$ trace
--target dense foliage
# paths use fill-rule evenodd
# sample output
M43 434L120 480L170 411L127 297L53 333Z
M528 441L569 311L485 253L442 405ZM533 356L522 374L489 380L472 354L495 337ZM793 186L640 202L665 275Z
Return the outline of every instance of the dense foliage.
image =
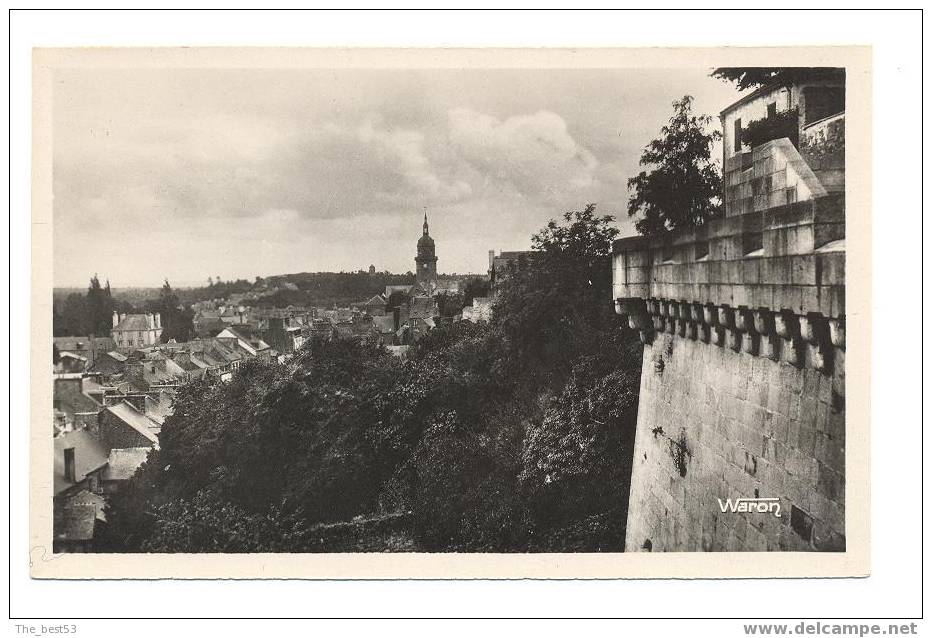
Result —
M90 280L86 293L71 292L62 300L57 300L53 305L53 336L82 336L93 335L97 336L108 335L112 326L112 314L114 310L126 312L125 306L117 302L112 296L109 280L102 286L96 273Z
M844 68L822 67L721 67L713 70L711 75L723 81L734 83L739 90L759 88L764 86L779 85L787 86L801 82L831 77L844 76Z
M194 314L190 307L184 307L166 279L160 293L159 299L154 308L154 312L160 313L161 324L163 329L161 335L161 342L166 343L173 339L178 342L185 342L193 338L195 333L193 324Z
M721 215L722 178L718 166L711 160L712 146L722 135L717 131L706 131L712 120L709 115L694 115L691 110L693 98L687 95L673 103L674 113L668 124L662 127L661 136L648 144L641 155L640 165L646 169L627 181L632 192L628 204L628 215L640 217L635 224L639 233L646 235L658 235L702 225L708 220Z
M782 138L788 138L795 146L799 146L799 109L793 108L756 120L749 121L742 133L742 143L751 148L756 147L770 141Z
M181 388L160 435L160 446L126 487L111 498L102 551L202 552L322 551L320 526L404 512L411 548L427 551L618 551L622 550L639 376L640 343L612 312L609 259L613 220L589 207L548 225L533 239L538 256L500 285L491 323L443 323L415 344L404 361L379 348L348 341L311 340L286 366L251 361L239 369L229 383L198 381Z

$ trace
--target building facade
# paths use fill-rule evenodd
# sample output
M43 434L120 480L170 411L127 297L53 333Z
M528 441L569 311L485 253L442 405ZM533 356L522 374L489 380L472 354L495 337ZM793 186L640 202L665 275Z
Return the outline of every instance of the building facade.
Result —
M113 312L113 326L111 332L112 338L118 348L140 348L159 344L162 332L160 313L132 314L120 314Z
M723 131L724 202L727 217L813 199L844 191L845 78L843 70L824 70L798 77L791 82L761 87L723 110L720 115Z

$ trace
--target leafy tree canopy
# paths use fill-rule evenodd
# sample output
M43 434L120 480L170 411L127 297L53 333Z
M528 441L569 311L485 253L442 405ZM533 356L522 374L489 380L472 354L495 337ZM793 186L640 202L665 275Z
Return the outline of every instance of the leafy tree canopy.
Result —
M711 76L725 81L734 83L739 90L772 85L782 85L786 86L803 81L841 75L843 76L845 70L831 67L720 67L713 70Z
M160 313L162 328L161 340L164 344L173 339L178 342L185 342L193 338L195 332L193 323L194 313L189 307L183 307L177 295L173 290L167 278L160 291L160 295L155 307L155 311Z
M693 97L687 95L673 103L674 112L667 125L662 127L661 136L649 143L640 156L640 165L646 169L627 181L632 192L629 198L628 216L640 216L635 225L642 235L660 235L668 232L700 226L708 220L722 215L721 195L722 186L719 168L711 158L713 143L722 137L718 131L706 131L713 118L707 115L693 115L692 110Z
M619 329L619 321L611 306L611 241L619 234L612 215L596 215L596 205L590 203L583 210L564 213L562 224L552 219L546 227L532 237L532 245L537 253L531 260L518 266L500 287L493 308L495 319L505 335L508 360L517 368L528 371L514 377L535 384L561 384L574 358L600 347L599 335Z
M96 273L90 281L86 298L87 333L95 335L108 335L112 326L112 313L114 308L109 281L102 287Z

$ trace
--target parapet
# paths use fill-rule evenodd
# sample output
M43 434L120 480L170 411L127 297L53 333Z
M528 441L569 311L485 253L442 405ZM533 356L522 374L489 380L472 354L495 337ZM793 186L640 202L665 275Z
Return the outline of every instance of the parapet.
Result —
M661 238L630 237L613 242L613 292L617 313L628 316L630 326L641 331L642 340L647 342L655 331L664 331L794 363L824 369L831 364L830 346L844 347L845 292L845 205L843 192L813 199L712 221L699 228Z

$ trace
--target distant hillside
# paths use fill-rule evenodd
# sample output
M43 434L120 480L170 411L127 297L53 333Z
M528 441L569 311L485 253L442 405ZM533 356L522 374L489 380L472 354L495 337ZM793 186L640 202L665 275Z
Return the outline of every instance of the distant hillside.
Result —
M364 301L384 290L386 286L413 283L414 273L397 274L386 272L359 272L324 272L284 274L254 280L218 281L209 286L173 288L179 299L185 305L209 299L243 298L244 304L274 307L285 307L290 305L327 307L335 304L342 306ZM124 311L146 309L158 299L160 287L114 287L111 294ZM86 295L86 288L54 288L53 301L57 309L62 308L67 297L71 294ZM465 280L486 275L462 274L440 274L440 280Z

